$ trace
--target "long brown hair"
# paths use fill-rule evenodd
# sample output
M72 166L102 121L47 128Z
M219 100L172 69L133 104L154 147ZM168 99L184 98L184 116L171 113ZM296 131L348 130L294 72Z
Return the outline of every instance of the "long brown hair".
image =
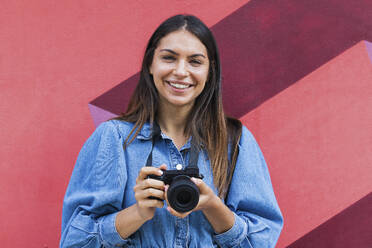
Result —
M205 24L195 16L187 15L176 15L163 22L154 32L149 41L143 59L139 82L131 98L126 112L113 119L128 121L135 124L133 128L125 141L125 146L129 145L137 135L146 121L152 123L156 120L156 116L158 109L158 93L155 87L152 76L149 71L149 69L153 60L154 52L160 41L163 37L170 33L180 29L184 29L195 35L203 43L207 50L210 63L208 78L204 88L200 95L196 99L193 107L188 116L184 132L186 136L192 136L194 142L199 145L203 144L207 151L213 171L214 183L219 193L219 197L225 197L231 180L239 150L238 145L241 134L242 126L239 120L231 118L225 116L222 105L221 86L221 75L220 62L218 50L215 40L211 32ZM230 147L230 158L228 155L228 147Z

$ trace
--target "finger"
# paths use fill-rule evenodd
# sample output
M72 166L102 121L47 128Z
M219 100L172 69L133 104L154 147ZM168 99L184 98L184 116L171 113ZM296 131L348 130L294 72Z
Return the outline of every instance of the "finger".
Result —
M152 204L156 204L154 203L159 202L164 203L164 200L162 194L157 195L155 192L155 194L151 192L147 191L141 191L135 193L135 198L141 207L152 207L151 203ZM163 207L163 204L162 205Z
M160 198L158 199L164 200L165 196L164 198L164 191L159 190L152 188L148 188L143 191L143 194L144 198L149 198L150 196L153 197Z
M167 168L167 165L165 164L161 164L163 165L160 165L159 169L164 170L168 169Z
M163 181L155 179L149 178L143 180L138 184L140 189L155 188L164 191L165 185Z
M164 191L162 190L157 189L153 188L150 187L150 188L143 189L141 186L137 185L134 188L135 198L137 201L145 199L150 197L154 197L158 198L162 200L165 200Z
M148 175L155 175L160 176L164 173L159 168L146 166L147 167L142 167L137 178L137 180L142 180L146 179Z

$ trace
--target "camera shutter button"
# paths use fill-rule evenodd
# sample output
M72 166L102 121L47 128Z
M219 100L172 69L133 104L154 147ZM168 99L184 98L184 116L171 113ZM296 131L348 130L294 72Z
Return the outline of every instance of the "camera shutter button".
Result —
M176 167L177 170L182 170L183 167L182 164L177 164Z

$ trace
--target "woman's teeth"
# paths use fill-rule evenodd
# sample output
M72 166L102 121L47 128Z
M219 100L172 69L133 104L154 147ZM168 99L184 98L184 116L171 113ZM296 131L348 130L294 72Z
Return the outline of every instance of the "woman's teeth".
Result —
M190 85L186 85L174 83L168 82L171 86L176 88L179 89L184 89L190 87Z

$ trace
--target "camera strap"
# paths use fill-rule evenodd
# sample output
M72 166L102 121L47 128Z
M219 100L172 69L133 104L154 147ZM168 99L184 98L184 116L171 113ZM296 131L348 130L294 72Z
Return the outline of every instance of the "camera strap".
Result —
M152 136L152 146L151 151L148 157L146 162L146 166L152 166L152 155L155 143L161 136L161 130L159 126L156 122L153 123ZM198 168L198 164L199 150L196 144L191 140L190 155L188 165L186 165L186 167L191 168Z

